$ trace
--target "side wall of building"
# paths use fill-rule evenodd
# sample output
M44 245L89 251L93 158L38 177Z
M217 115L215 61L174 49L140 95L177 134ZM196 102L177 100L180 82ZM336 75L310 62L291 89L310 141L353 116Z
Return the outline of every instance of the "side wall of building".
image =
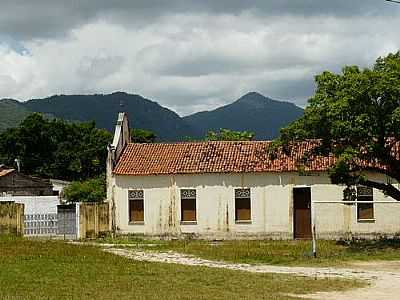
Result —
M303 186L310 186L315 215L316 231L319 238L339 238L351 235L365 237L386 234L393 235L400 232L400 203L389 197L384 196L380 191L374 190L374 221L364 222L357 221L357 210L356 205L348 205L341 203L316 203L320 201L343 201L343 186L332 185L326 173L317 173L310 176L302 176L297 173L249 173L247 174L209 174L165 176L114 176L115 219L117 230L121 233L133 233L157 236L169 235L174 236L190 235L206 238L218 239L223 238L263 238L292 239L294 235L293 208L293 188ZM193 225L181 225L180 189L196 189L197 195L197 223ZM250 188L251 194L251 224L236 224L235 219L235 207L234 192L236 188ZM128 191L131 189L139 189L144 191L144 224L129 224Z

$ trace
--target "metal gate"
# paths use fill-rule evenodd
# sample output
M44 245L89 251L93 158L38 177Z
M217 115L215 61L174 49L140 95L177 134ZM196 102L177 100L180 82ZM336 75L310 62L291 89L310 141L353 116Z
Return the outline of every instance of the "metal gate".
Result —
M77 218L76 207L75 203L70 205L58 205L57 209L58 221L58 234L61 235L67 236L70 238L76 238L77 236Z

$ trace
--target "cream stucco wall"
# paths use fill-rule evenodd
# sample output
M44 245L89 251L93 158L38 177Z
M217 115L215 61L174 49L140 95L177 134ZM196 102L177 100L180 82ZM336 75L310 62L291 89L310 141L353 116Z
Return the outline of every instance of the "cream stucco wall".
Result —
M161 236L166 235L179 236L185 234L190 234L206 238L250 238L263 237L285 239L293 239L293 188L297 186L310 186L312 201L341 201L343 197L343 186L332 185L326 173L316 173L311 176L302 176L297 173L248 173L244 174L216 174L137 176L114 176L112 191L115 204L115 220L118 231L122 233L134 233ZM395 234L400 231L400 203L374 189L375 211L375 222L357 222L356 211L356 205L345 205L341 203L313 203L315 210L316 230L319 237L328 238L340 238L350 234L363 236L379 234ZM197 225L182 225L180 221L180 189L192 188L197 190ZM235 224L234 190L238 188L251 188L251 208L252 220L251 224ZM129 224L128 215L128 189L144 189L144 202L145 220L144 224Z

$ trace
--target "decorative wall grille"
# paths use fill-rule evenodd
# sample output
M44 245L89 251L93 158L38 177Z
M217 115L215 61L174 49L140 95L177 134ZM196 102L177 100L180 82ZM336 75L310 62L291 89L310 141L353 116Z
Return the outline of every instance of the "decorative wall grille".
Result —
M357 196L360 197L373 197L373 189L371 187L361 186L357 186Z
M196 190L194 189L182 189L181 192L181 199L196 199Z
M128 192L128 196L129 200L135 200L142 199L144 198L144 194L143 190L131 190Z
M235 198L250 198L250 189L246 188L248 189L235 189Z
M32 214L24 215L24 235L56 235L58 227L57 224L58 221L56 212L51 214Z

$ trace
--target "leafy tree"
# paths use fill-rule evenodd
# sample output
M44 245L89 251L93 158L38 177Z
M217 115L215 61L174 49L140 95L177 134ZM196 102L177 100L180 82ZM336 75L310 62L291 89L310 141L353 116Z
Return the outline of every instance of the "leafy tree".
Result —
M400 52L378 59L372 68L361 69L356 66L350 66L344 67L341 74L337 74L330 72L324 72L316 77L316 93L309 101L303 117L281 130L281 135L275 145L288 147L294 141L309 139L320 139L320 146L314 151L323 154L332 153L337 158L337 162L329 172L333 183L352 185L361 184L381 190L388 195L400 201L400 190L393 185L393 179L400 181ZM367 170L383 174L387 179L384 183L373 178Z
M30 114L17 128L11 128L0 134L0 159L4 164L13 165L15 158L19 158L22 163L22 170L27 173L49 178L55 178L69 180L80 180L97 176L105 172L107 152L106 145L111 142L112 137L110 133L105 130L97 129L94 122L82 123L70 123L57 119L48 120L38 113Z
M64 190L64 196L68 202L102 202L106 197L106 183L105 176L103 175L96 178L89 179L85 181L75 181L68 185Z
M210 131L207 133L206 140L211 141L249 141L254 139L255 134L252 132L245 131L241 132L242 131L235 131L221 128L218 132Z
M155 133L149 130L141 129L133 129L132 128L131 133L132 142L137 143L153 143L155 142L157 137Z

